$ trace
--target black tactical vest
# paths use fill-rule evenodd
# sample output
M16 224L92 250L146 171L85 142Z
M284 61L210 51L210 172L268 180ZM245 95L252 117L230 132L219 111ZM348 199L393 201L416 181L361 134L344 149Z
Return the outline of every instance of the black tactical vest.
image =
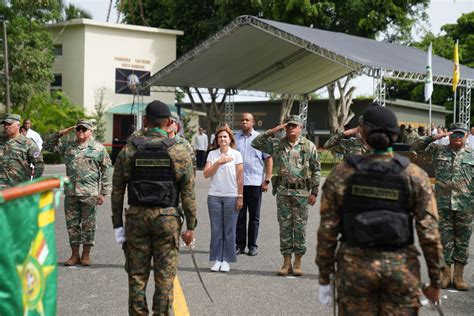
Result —
M129 205L140 206L147 206L170 207L178 205L178 191L175 179L174 164L168 152L168 148L174 144L176 140L167 138L159 142L147 142L145 138L141 137L136 137L132 140L132 144L136 146L137 150L132 160L131 172L128 185L128 201Z
M348 186L345 192L342 220L343 234L342 240L353 246L391 251L413 244L413 220L410 210L409 190L407 182L399 174L411 163L406 157L396 156L391 161L384 161L371 159L365 156L348 156L347 163L355 167L356 171L348 180Z

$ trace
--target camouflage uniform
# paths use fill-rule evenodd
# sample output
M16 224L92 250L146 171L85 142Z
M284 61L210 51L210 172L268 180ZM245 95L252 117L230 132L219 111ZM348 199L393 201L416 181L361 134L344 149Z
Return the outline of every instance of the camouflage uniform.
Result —
M13 139L6 139L5 142L0 145L0 189L11 187L23 182L30 181L31 179L33 169L34 171L34 178L39 178L43 174L44 168L43 157L35 142L21 134Z
M417 130L414 130L406 136L406 143L411 145L419 140L422 137L415 131Z
M158 207L130 206L125 212L125 233L126 241L123 246L126 260L125 268L129 277L129 315L148 315L148 310L146 299L146 286L149 278L151 257L153 256L155 285L155 293L153 299L153 313L158 314L169 314L173 300L173 283L177 270L177 265L181 224L180 213L175 207L162 208ZM188 148L182 142L177 142L169 148L168 152L174 164L175 176L188 229L193 230L196 224L196 203L194 189L194 175L192 167L191 155ZM124 196L131 172L131 161L137 149L133 144L129 143L122 149L117 158L113 178L112 205L112 217L114 228L123 227L123 210ZM147 142L160 142L166 139L161 130L152 129L138 137L144 137Z
M306 250L306 225L308 217L308 198L310 194L317 195L320 181L320 164L318 157L316 146L310 141L304 137L300 136L293 147L289 142L286 136L282 139L276 138L272 138L268 131L259 135L253 140L251 145L256 149L266 153L272 156L274 165L272 183L276 188L277 210L278 221L280 226L280 250L282 255L301 254L305 254Z
M334 153L341 154L345 156L352 154L360 155L365 153L368 150L360 137L354 137L346 138L342 132L340 132L331 137L324 145L324 148Z
M467 146L456 152L448 145L444 145L433 143L434 140L432 136L427 136L420 139L411 146L418 151L426 151L431 157L434 166L436 182L435 189L438 209L440 214L440 230L444 251L445 262L450 265L453 261L463 265L467 265L470 236L472 232L472 221L474 209L474 151L470 150Z
M54 133L47 136L44 146L47 151L58 153L64 158L66 169L66 174L71 181L71 185L65 187L65 207L66 223L69 236L70 245L74 246L82 244L87 245L94 245L95 238L97 201L99 195L107 195L110 187L111 160L104 146L91 138L86 144L80 144L76 140L61 142L59 133Z
M385 251L351 246L343 241L335 254L339 235L342 231L342 214L344 207L344 199L348 180L356 170L346 162L335 167L324 183L321 204L321 220L319 229L316 262L319 267L319 278L320 284L330 284L330 275L335 273L334 263L337 261L336 282L340 315L415 315L417 310L420 306L418 297L421 293L420 286L420 265L417 257L419 253L414 244L394 251ZM402 175L410 185L410 202L415 221L415 225L421 247L427 263L429 277L432 285L440 287L441 281L441 269L444 263L438 228L438 216L430 182L425 172L417 166L411 163L403 170ZM373 155L373 159L390 159L391 155Z

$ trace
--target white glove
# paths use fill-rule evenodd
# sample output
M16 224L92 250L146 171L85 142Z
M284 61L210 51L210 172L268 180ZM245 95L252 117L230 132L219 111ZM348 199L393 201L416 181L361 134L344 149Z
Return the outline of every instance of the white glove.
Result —
M126 240L125 236L125 232L124 227L119 227L114 229L115 235L115 239L118 244L122 245Z
M320 285L319 292L319 302L324 306L328 306L332 304L333 298L333 294L332 285L330 284L326 285Z

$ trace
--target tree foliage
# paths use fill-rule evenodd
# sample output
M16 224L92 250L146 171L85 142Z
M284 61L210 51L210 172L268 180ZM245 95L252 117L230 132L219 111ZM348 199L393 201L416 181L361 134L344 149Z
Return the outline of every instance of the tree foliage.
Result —
M48 92L43 92L33 96L23 107L14 107L13 111L21 115L22 119L29 118L33 125L34 129L44 137L48 133L52 131L56 131L76 124L77 120L84 117L84 112L83 108L72 104L68 97L63 92L56 92L52 94Z
M55 19L59 16L59 6L57 1L27 1L4 1L0 3L0 13L7 22L9 65L11 88L11 98L12 104L21 109L29 100L34 95L43 92L48 85L52 80L53 76L51 66L54 60L52 49L52 39L50 34L43 29L44 24ZM0 63L3 69L3 58Z
M421 41L412 45L426 51L431 42L433 46L433 54L443 57L449 60L453 60L453 50L456 39L459 39L459 58L460 64L474 68L474 11L463 15L453 24L447 24L441 27L442 33L437 36L431 33L426 34ZM414 83L403 81L389 80L387 83L388 93L391 98L398 98L424 102L424 83ZM444 106L449 110L453 110L454 98L451 86L447 86L435 85L432 96L432 103ZM452 122L453 118L451 114L447 119L448 123ZM464 77L461 70L461 78ZM472 115L470 120L473 121Z

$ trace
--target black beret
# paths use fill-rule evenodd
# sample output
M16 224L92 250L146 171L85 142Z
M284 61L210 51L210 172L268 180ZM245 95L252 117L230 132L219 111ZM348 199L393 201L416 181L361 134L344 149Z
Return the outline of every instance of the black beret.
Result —
M146 110L146 116L157 118L167 118L171 117L171 112L168 106L164 103L158 100L153 101L147 105Z
M386 130L390 132L396 133L400 133L397 119L395 115L392 111L385 107L381 106L376 103L374 103L368 107L363 116L363 124L367 126L370 131L375 130Z

